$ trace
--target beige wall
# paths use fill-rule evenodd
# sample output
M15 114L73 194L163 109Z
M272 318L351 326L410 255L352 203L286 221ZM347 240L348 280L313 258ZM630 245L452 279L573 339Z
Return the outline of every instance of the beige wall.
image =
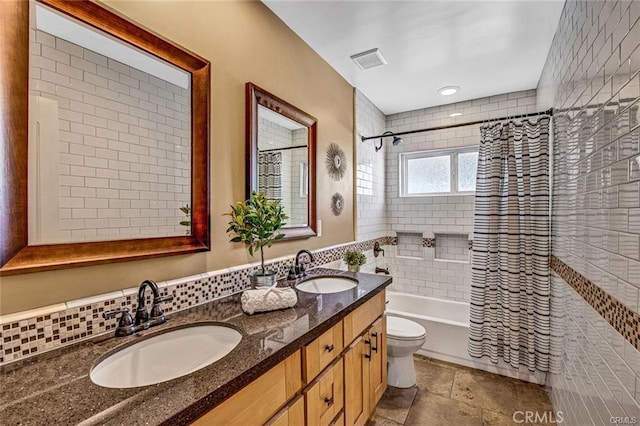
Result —
M249 257L243 245L229 243L225 233L227 218L223 216L231 204L244 198L245 83L250 81L295 105L318 119L318 139L317 196L318 216L323 222L323 237L280 243L267 250L267 259L292 254L302 247L313 249L354 240L354 205L348 205L338 219L330 212L330 197L335 192L341 192L347 201L353 200L353 88L261 3L256 1L125 1L107 0L106 4L157 33L210 60L212 64L211 171L211 193L212 251L205 253L14 276L0 278L0 315L135 286L144 279L165 280L259 260ZM350 166L346 175L339 184L328 177L324 163L324 152L331 142L337 143L344 149Z

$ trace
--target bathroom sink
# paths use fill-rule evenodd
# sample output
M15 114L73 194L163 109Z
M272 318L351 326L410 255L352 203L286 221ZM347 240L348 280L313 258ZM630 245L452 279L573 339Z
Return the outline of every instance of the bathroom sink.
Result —
M340 292L352 289L356 287L358 283L356 280L342 277L320 277L306 280L297 285L296 288L301 291L309 293L323 294Z
M109 355L92 368L90 375L92 382L103 387L114 388L128 388L155 384L177 378L203 368L224 357L240 343L242 336L239 332L232 328L219 325L207 324L176 329L141 341Z

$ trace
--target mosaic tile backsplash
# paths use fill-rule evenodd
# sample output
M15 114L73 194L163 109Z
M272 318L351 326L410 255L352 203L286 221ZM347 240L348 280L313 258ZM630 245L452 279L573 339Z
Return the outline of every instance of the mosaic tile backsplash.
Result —
M35 355L105 333L114 331L119 318L104 320L102 316L103 312L114 309L124 307L134 312L137 307L137 287L31 311L38 313L29 317L29 312L9 315L0 318L0 365ZM225 297L249 288L249 274L259 268L258 263L254 263L157 283L160 289L161 295L173 295L173 300L162 305L166 314L178 311L219 298ZM339 260L347 249L372 250L375 242L385 245L391 245L393 240L390 236L331 247L313 252L315 260L309 267L315 267ZM278 277L285 277L294 262L293 255L268 262L270 269L277 271ZM152 306L151 293L147 292L146 306Z

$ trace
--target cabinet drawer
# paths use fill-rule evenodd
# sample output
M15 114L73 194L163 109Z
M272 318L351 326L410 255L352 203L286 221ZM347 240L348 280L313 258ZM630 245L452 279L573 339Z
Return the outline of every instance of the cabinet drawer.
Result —
M300 395L290 403L270 420L265 426L299 426L305 424L304 407L304 399L302 395Z
M301 353L297 351L286 359L233 395L228 399L195 421L192 425L219 425L236 424L245 426L262 425L272 417L302 387L301 368Z
M343 327L341 321L312 342L304 347L302 351L303 357L303 373L305 383L309 383L327 366L335 359L339 356L343 348Z
M340 357L333 365L323 372L305 392L306 416L306 425L312 426L316 425L323 426L328 426L342 410L344 405L344 390L343 361Z
M385 307L385 290L382 290L361 306L346 316L343 321L344 331L344 344L348 345L361 334L379 317L383 314Z

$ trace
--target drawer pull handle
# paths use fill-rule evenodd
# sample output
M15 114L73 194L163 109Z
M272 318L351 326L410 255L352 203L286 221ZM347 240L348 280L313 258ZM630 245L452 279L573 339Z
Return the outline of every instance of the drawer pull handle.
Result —
M334 401L333 397L329 398L330 397L326 397L325 396L324 401L327 405L329 407L333 405Z
M328 352L332 352L334 349L334 345L332 344L328 344L325 346L325 350Z
M369 345L368 346L368 354L366 354L363 356L367 359L371 359L372 357L372 351L371 340L365 340L365 344Z
M378 334L377 332L373 332L372 334L371 332L371 336L375 338L375 346L372 345L371 349L377 353L378 351Z

